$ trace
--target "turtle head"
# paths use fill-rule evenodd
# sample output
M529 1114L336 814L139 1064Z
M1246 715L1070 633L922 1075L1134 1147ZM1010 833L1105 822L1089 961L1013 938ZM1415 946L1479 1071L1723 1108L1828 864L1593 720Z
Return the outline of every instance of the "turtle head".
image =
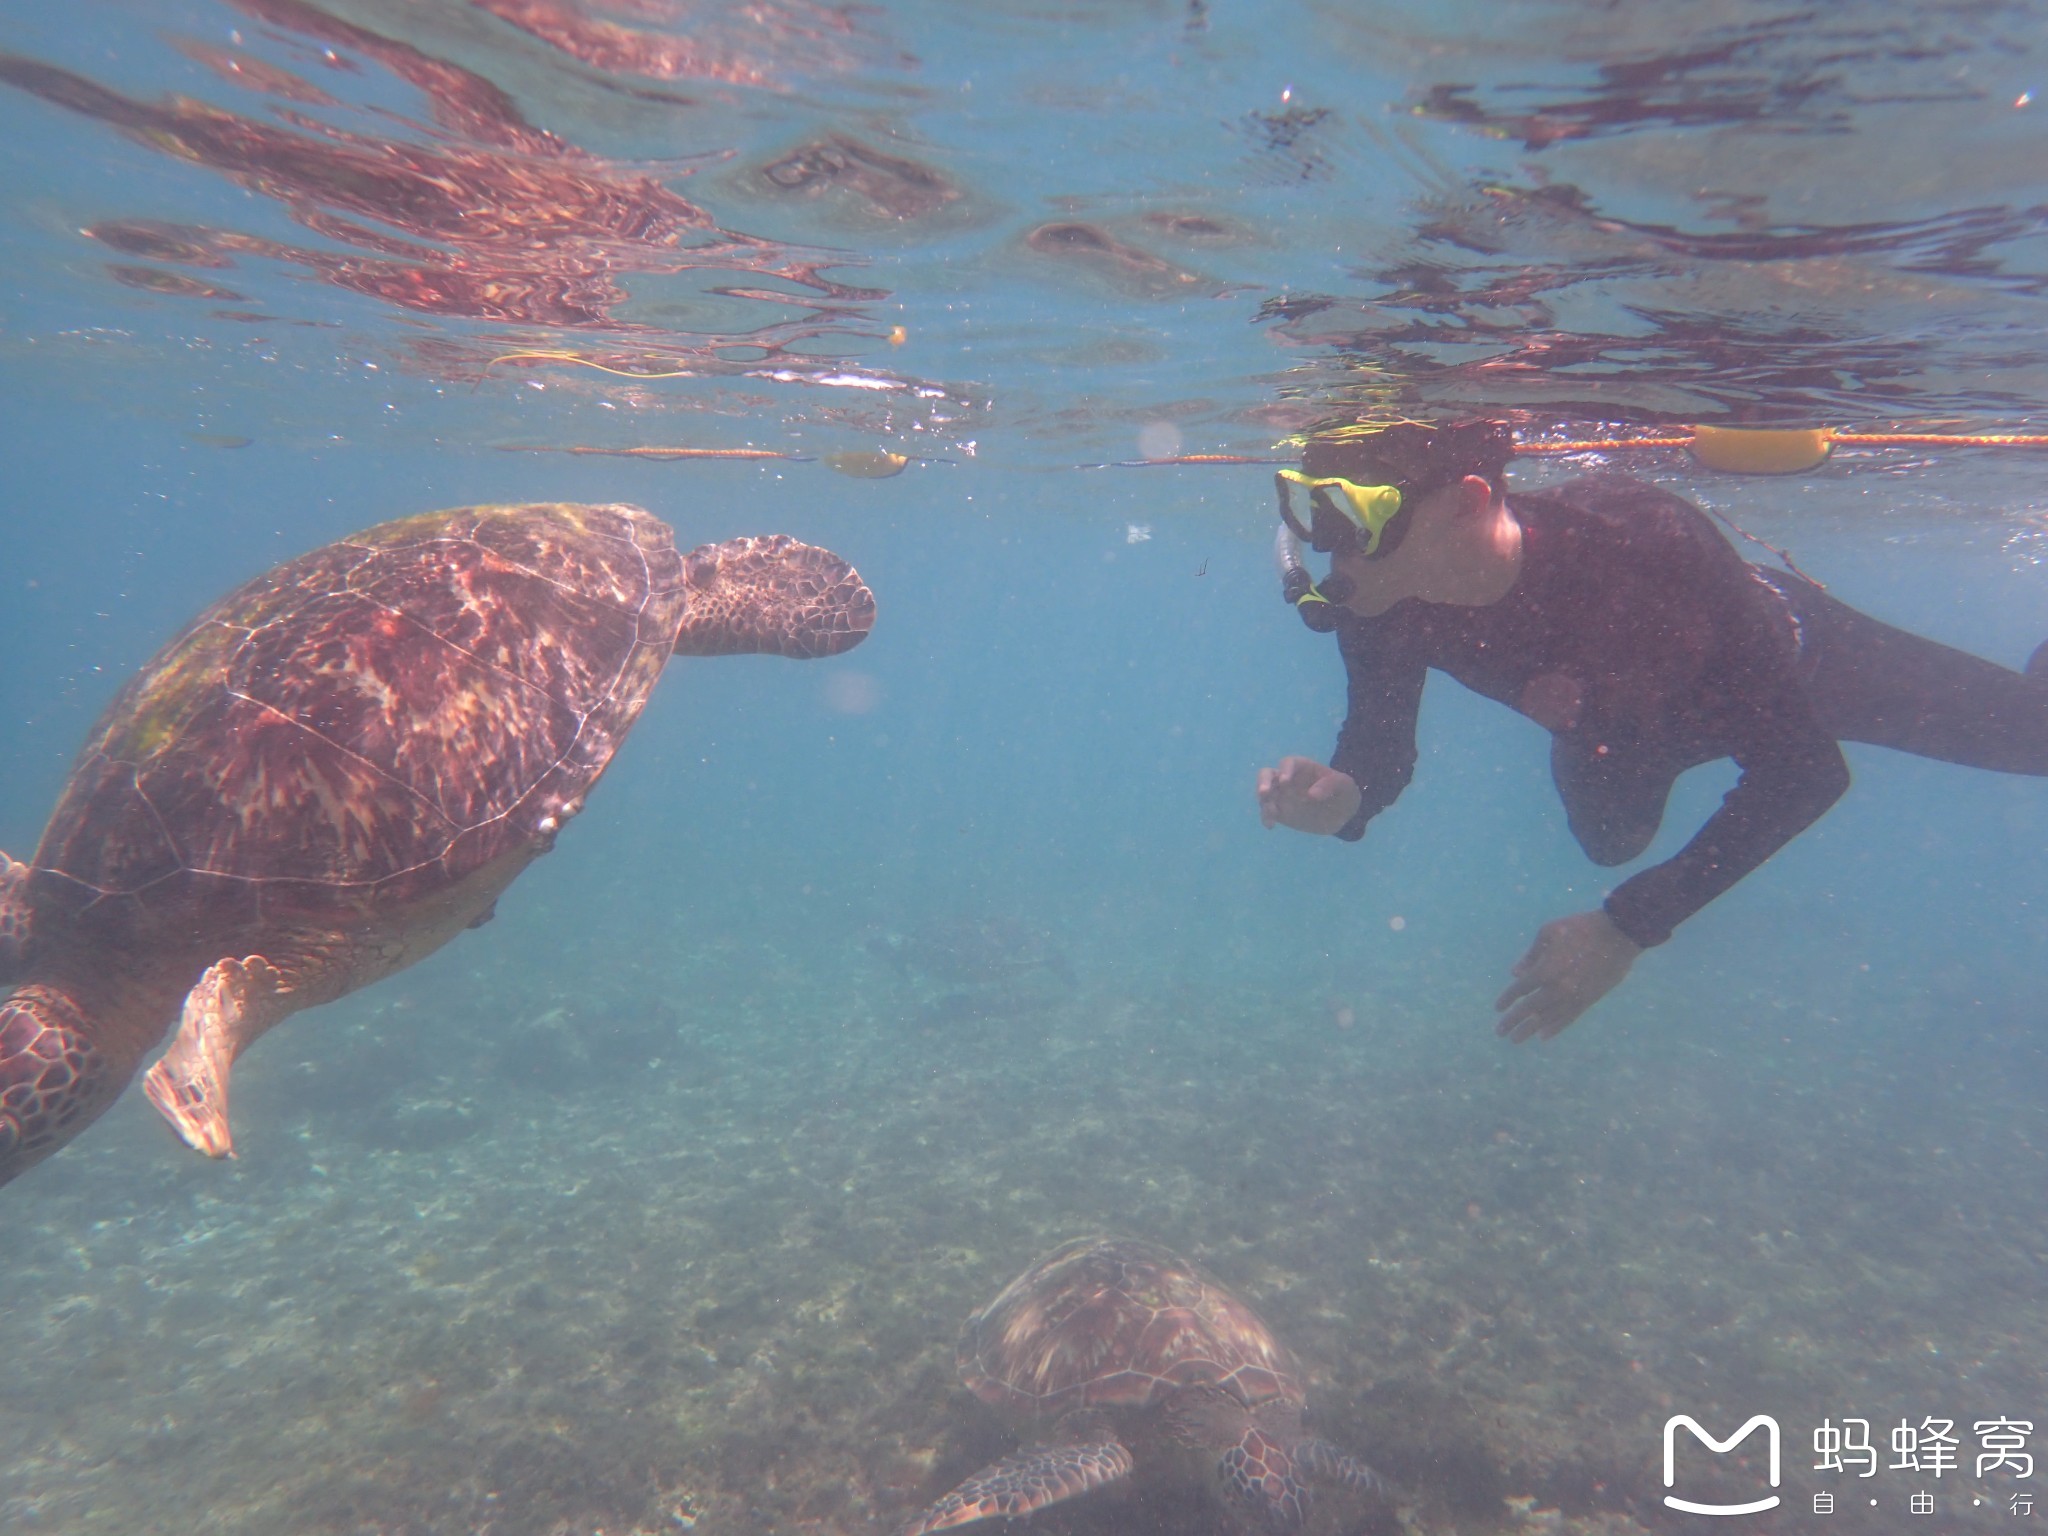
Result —
M63 989L34 982L0 1000L0 1184L9 1181L68 1142L112 1104L129 1076L96 1041L85 1014Z
M699 547L684 558L688 606L672 649L680 655L772 654L804 660L837 655L860 643L872 627L876 612L875 598L850 564L830 551L782 535L740 538Z
M28 887L29 867L0 851L0 987L11 985L26 969L30 954L31 918Z

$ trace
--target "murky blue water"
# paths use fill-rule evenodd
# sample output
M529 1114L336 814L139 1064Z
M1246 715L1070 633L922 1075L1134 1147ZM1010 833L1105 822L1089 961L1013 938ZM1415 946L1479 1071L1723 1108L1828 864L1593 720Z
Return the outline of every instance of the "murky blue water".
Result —
M1723 1436L1759 1412L1783 1428L1782 1508L1726 1529L1898 1531L2015 1528L2016 1466L1978 1466L1985 1420L2048 1420L2044 1276L2048 787L1852 748L1853 793L1551 1045L1496 1042L1490 1002L1541 921L1595 904L1611 882L1570 841L1537 727L1435 680L1415 784L1356 847L1260 830L1251 783L1281 753L1327 754L1344 701L1337 655L1275 600L1268 466L1122 461L1283 456L1282 436L1339 404L1513 410L1532 439L1622 435L1707 421L2020 433L2044 428L2042 6L1162 4L238 4L3 8L7 553L0 565L0 847L27 858L85 731L121 681L208 600L277 561L384 518L445 505L543 499L639 502L695 542L782 530L846 554L881 603L872 639L836 661L678 661L581 819L483 927L411 971L281 1026L236 1069L237 1162L211 1165L175 1146L139 1092L0 1196L0 1530L75 1533L839 1533L889 1529L1018 1438L953 1372L961 1320L1061 1238L1106 1229L1166 1242L1239 1290L1300 1356L1316 1425L1393 1478L1411 1532L1671 1530L1659 1436L1683 1412ZM1715 475L1672 448L1609 457L1733 518L1869 613L2016 667L2048 632L2040 451L1857 447L1794 479ZM1198 1487L1172 1482L1039 1515L1047 1532L1222 1531ZM1770 1492L1759 1441L1739 1468L1687 1442L1678 1493L1742 1499ZM1726 763L1685 778L1651 859L1678 848L1733 780ZM1817 1469L1816 1427L1870 1421L1875 1475ZM1953 1420L1959 1466L1903 1468L1893 1428ZM568 448L763 449L789 458L647 460ZM1325 1529L1385 1532L1389 1511L1332 1498ZM903 453L900 475L861 479L825 455ZM1587 466L1525 458L1520 485Z

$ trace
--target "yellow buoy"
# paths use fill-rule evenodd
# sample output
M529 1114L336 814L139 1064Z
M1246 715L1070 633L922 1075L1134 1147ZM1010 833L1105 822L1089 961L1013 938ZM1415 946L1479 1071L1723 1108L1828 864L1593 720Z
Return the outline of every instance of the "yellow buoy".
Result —
M1778 474L1799 472L1817 467L1829 457L1834 437L1829 428L1801 429L1765 429L1698 425L1688 446L1695 459L1708 468L1743 473Z
M900 473L910 461L908 456L888 451L844 451L823 455L824 462L835 471L856 478L887 478Z

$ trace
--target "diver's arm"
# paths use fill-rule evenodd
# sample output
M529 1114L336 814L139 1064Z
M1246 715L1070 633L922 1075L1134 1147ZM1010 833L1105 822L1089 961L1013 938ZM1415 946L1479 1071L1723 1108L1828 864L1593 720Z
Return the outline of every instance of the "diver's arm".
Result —
M1347 673L1347 711L1329 766L1357 783L1361 798L1357 810L1333 835L1350 842L1361 839L1370 820L1396 800L1411 780L1417 758L1416 729L1427 666L1420 661L1393 653L1392 648L1348 630L1340 640Z
M1738 783L1692 839L1674 857L1627 880L1608 896L1603 908L1621 934L1643 948L1662 944L1678 924L1717 898L1821 816L1846 789L1850 776L1840 746L1815 718L1778 613L1762 600L1754 570L1701 510L1675 497L1650 492L1639 504L1646 514L1631 524L1631 556L1663 584L1666 625L1687 614L1698 632L1715 636L1711 658L1702 662L1721 696L1740 700L1740 717L1728 750L1742 772Z
M1849 770L1838 743L1819 727L1803 697L1778 699L1776 708L1759 710L1759 731L1732 754L1742 772L1737 784L1699 831L1674 857L1628 879L1605 899L1604 910L1619 931L1640 947L1651 947L1667 941L1675 927L1738 882L1828 810L1849 785Z
M1713 816L1675 857L1631 878L1607 897L1603 907L1547 922L1514 969L1514 980L1496 1001L1497 1033L1514 1042L1552 1038L1624 980L1642 949L1664 942L1677 924L1705 906L1825 812L1847 785L1849 775L1838 744L1817 726L1803 697L1788 680L1769 707L1759 707L1757 732L1735 752L1742 777Z

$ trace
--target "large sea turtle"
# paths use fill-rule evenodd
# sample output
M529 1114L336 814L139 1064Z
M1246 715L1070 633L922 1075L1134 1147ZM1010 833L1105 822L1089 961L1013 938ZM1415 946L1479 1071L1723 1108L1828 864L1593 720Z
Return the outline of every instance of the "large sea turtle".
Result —
M1016 1518L1144 1470L1156 1475L1210 1477L1237 1523L1263 1532L1298 1532L1308 1520L1313 1481L1387 1498L1388 1486L1370 1468L1304 1431L1304 1394L1293 1359L1252 1310L1214 1278L1159 1245L1111 1236L1074 1239L1039 1260L968 1321L957 1355L962 1378L980 1400L1051 1432L1043 1442L985 1467L905 1524L899 1536L918 1536L995 1517Z
M490 916L496 898L578 812L673 654L831 656L859 643L874 622L874 598L844 559L782 535L736 539L680 554L667 524L632 505L537 504L462 508L392 521L292 560L218 601L144 667L106 710L78 759L31 863L0 859L0 1038L0 1183L56 1150L105 1110L174 1021L177 1035L146 1077L146 1092L187 1143L210 1156L231 1155L227 1083L234 1058L274 1023L404 968Z

